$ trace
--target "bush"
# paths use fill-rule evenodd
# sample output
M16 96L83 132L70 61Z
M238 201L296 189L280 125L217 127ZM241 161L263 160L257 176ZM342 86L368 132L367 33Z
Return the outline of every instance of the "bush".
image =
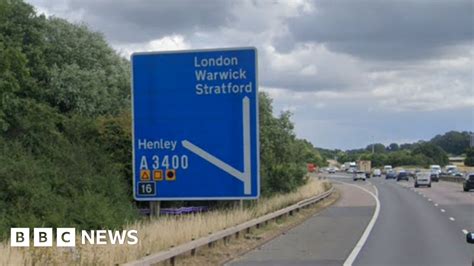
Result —
M466 149L466 157L464 161L464 164L467 166L474 166L474 148L471 147L471 148Z

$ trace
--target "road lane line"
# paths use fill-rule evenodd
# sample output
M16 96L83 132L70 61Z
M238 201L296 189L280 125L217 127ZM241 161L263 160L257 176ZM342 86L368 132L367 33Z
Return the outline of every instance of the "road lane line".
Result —
M440 211L444 213L446 211L444 209L440 209L442 210Z
M377 187L370 182L369 182L373 187L374 188L376 197L378 198L378 191Z
M433 200L431 198L427 198L429 199L427 200L431 202Z
M462 231L466 236L468 233L469 232L465 229L463 229Z
M452 221L454 221L456 220L452 217L450 217L448 218Z
M440 205L437 203L435 203L434 206L438 207Z
M353 186L366 192L373 197L376 202L376 207L373 215L369 223L363 233L361 237L352 251L345 261L343 265L344 266L352 266L353 263L357 257L364 245L367 240L369 235L372 230L379 215L380 211L380 202L377 196L375 195L378 195L378 191L377 187L370 182L369 181L367 182L374 186L375 190L375 194L368 190L360 186L344 182L338 181L343 184Z

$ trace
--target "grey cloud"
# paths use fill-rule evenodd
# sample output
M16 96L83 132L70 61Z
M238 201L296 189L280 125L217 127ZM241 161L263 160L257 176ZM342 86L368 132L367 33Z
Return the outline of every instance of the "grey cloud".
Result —
M289 19L289 29L296 42L312 42L325 43L331 50L350 54L358 57L381 60L410 60L426 58L450 52L449 47L460 44L472 44L474 37L474 4L471 0L435 1L422 0L390 1L363 0L359 1L349 0L332 1L331 0L313 1L314 9L311 13L298 17Z
M231 11L233 3L229 1L216 1L204 0L200 1L186 0L171 0L149 1L145 0L131 1L123 1L105 0L101 1L91 0L68 0L61 9L54 12L57 7L52 3L46 2L44 5L55 13L62 13L67 16L67 13L81 12L83 20L95 30L103 32L108 39L113 42L127 43L132 42L136 43L148 41L161 38L166 35L177 34L185 35L197 31L212 31L231 22L233 18Z

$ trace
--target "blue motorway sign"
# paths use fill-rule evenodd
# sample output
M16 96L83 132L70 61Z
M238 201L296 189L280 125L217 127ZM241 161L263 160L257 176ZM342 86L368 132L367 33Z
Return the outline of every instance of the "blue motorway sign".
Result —
M203 200L226 199L251 199L259 197L259 155L257 53L256 48L234 48L236 49L197 50L166 52L136 53L132 55L132 80L134 196L136 200Z

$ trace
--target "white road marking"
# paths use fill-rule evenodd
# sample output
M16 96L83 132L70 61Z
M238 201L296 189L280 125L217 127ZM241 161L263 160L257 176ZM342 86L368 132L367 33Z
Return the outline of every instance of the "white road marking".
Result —
M437 203L435 203L434 206L438 207L440 205Z
M368 190L360 186L343 182L339 182L348 185L353 186L362 190L366 192L374 198L376 202L376 207L373 215L371 219L363 233L361 237L354 248L350 254L346 259L343 265L344 266L352 266L353 263L357 257L364 245L367 240L370 233L373 228L378 217L380 212L380 202L377 195L378 195L378 190L376 186L369 182L375 189L375 194Z
M452 221L454 221L456 220L452 217L450 217L448 218Z
M440 211L444 213L446 211L444 209L440 209L442 210Z
M431 198L427 198L429 199L427 200L431 202L433 200Z
M462 230L462 231L465 235L468 234L468 231L465 229Z

